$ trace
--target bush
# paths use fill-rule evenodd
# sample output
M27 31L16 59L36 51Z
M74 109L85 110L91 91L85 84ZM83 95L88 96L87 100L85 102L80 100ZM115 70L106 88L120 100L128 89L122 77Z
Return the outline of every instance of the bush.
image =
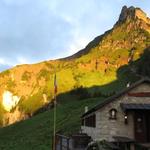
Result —
M50 72L46 69L42 68L44 69L41 69L39 73L38 78L39 80L42 76L43 77L47 80L49 79Z
M81 85L80 87L75 89L71 91L71 94L78 95L80 100L83 99L90 98L91 96L86 88L83 88Z
M28 81L31 76L32 75L28 72L26 70L23 74L21 79L24 81Z
M1 72L0 75L1 76L3 77L9 75L10 73L10 71L8 70Z
M21 110L25 111L25 113L27 113L31 114L43 106L44 103L43 100L42 94L39 92L33 95L34 96L29 96L28 99L24 99L23 97L19 104Z
M16 83L10 79L7 81L7 86L9 90L12 90L14 87L15 89Z
M111 143L106 142L108 141L102 140L104 141L99 141L93 142L90 144L89 145L87 149L88 150L94 150L92 149L97 150L113 150L110 144Z

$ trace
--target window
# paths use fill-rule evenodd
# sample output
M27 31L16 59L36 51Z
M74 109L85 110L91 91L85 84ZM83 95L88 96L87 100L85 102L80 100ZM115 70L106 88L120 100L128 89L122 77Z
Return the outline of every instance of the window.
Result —
M84 124L85 122L85 126L92 127L96 127L96 115L95 114L90 116L89 116L86 118L85 119Z
M110 117L108 118L111 119L116 120L117 118L117 110L115 109L111 109L109 112Z

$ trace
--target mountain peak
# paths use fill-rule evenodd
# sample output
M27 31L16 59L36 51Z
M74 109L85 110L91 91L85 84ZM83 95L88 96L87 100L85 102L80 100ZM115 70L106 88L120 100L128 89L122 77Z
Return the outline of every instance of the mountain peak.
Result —
M147 16L145 12L139 8L137 8L132 6L128 8L127 6L123 6L119 19L118 23L119 22L120 23L124 22L129 19L139 19L149 24L150 24L150 20Z

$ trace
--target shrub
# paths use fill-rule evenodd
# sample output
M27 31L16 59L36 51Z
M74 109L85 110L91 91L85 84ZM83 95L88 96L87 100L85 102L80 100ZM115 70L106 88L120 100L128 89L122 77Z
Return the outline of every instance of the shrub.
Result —
M21 79L24 81L28 81L31 76L32 75L28 72L26 70L23 74Z
M84 88L81 86L71 91L71 94L78 95L80 100L83 99L91 97L91 96L86 88Z
M1 76L3 77L9 75L10 73L10 71L8 70L1 72L0 75Z
M26 99L23 98L20 102L19 105L21 109L22 110L23 110L27 113L31 114L40 108L41 108L41 105L42 107L44 103L43 102L43 98L41 93L39 92L37 93L32 96L30 96Z
M50 72L46 69L42 68L44 69L41 69L39 73L38 78L39 80L42 76L43 77L47 80L49 79L49 76Z
M13 90L11 89L14 88L16 85L16 83L10 79L7 81L7 86L9 90Z

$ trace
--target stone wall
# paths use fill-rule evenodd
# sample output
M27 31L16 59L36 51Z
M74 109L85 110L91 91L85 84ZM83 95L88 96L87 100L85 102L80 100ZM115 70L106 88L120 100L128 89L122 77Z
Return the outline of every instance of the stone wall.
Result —
M134 127L133 112L130 112L128 115L128 124L125 124L124 121L124 113L120 106L120 103L141 103L150 104L150 97L132 97L127 95L129 94L125 94L123 95L114 101L108 104L95 112L96 116L96 128L94 128L82 126L82 131L86 133L94 139L92 140L103 140L114 141L113 136L123 136L128 137L133 139L134 137ZM145 83L144 83L133 89L129 92L150 92L150 85ZM117 110L117 118L118 119L114 120L109 119L109 111L113 108Z

